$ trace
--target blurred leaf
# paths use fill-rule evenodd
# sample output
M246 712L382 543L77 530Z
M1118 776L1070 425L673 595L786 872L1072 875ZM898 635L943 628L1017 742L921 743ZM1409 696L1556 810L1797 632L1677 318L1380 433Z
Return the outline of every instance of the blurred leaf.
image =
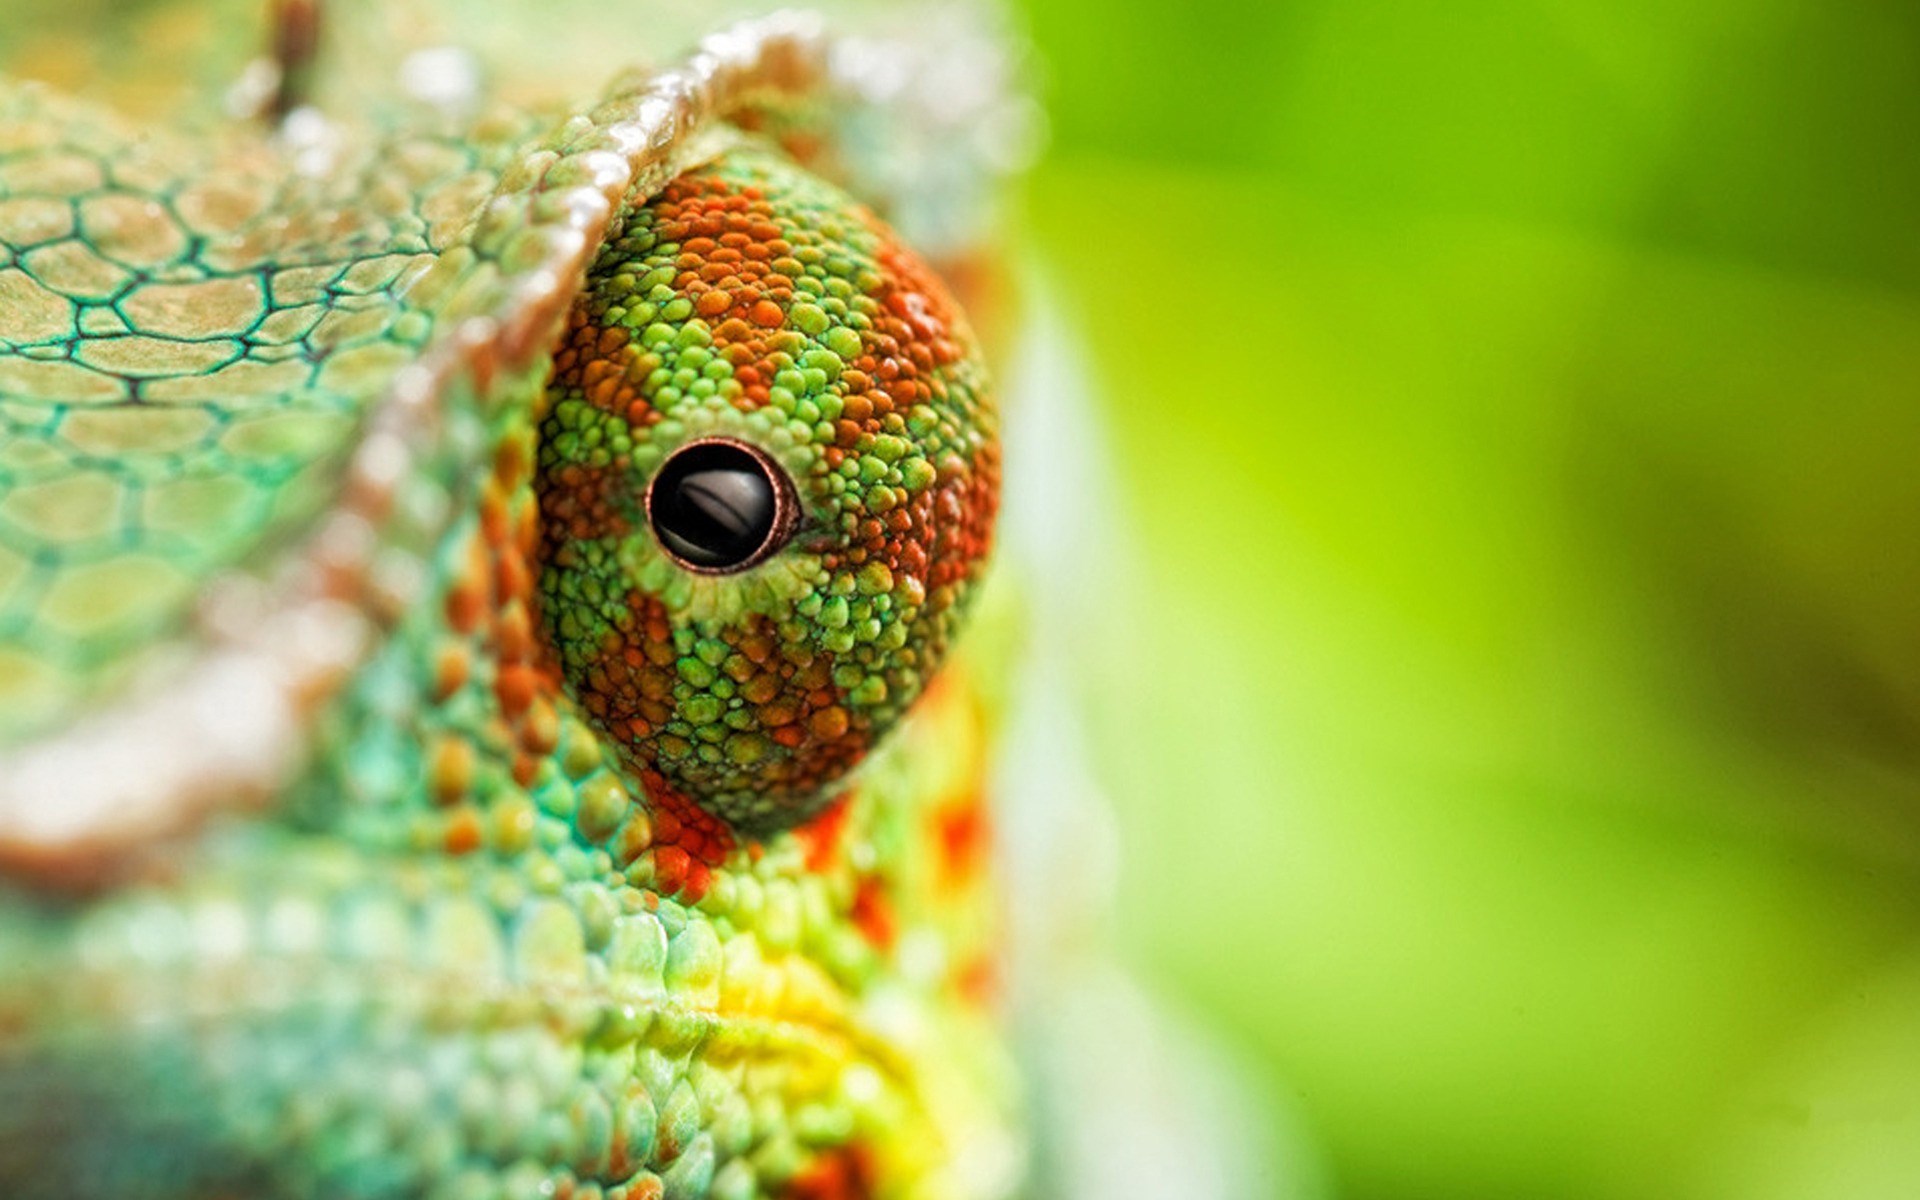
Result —
M1128 834L1128 945L1260 1054L1328 1139L1349 1198L1733 1196L1754 1176L1728 1164L1777 1161L1790 1178L1888 1181L1881 1136L1779 1118L1803 1093L1920 1106L1920 1076L1903 1088L1861 1064L1914 1061L1898 1021L1845 1015L1920 951L1920 554L1910 532L1920 481L1920 154L1920 8L1887 0L1824 10L1786 0L1345 2L1202 5L1035 0L1029 13L1050 67L1057 142L1030 200L1033 233L1066 285L1107 398L1144 580L1101 581L1129 636L1090 668L1109 774Z

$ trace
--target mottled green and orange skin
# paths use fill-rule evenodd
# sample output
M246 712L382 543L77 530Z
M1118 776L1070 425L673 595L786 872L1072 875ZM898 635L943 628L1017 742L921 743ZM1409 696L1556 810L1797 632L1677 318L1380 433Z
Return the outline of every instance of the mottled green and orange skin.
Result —
M683 174L616 215L555 338L452 379L442 397L451 434L398 493L375 560L422 579L418 601L382 615L380 643L314 714L302 769L263 810L226 812L78 893L27 876L0 881L0 1192L145 1200L294 1196L517 1198L996 1196L1010 1188L1020 1158L994 996L997 961L984 806L993 655L947 651L990 548L999 449L977 350L945 289L872 214L763 146L722 131ZM468 216L546 150L534 118L490 116L463 135L397 133L363 151L364 170L304 181L271 146L208 153L0 79L0 292L38 323L0 328L0 736L34 736L112 695L179 625L199 586L264 561L328 503L361 414L394 375L465 314L497 303L531 233ZM793 472L806 508L803 532L770 561L734 577L693 577L663 558L635 504L650 471L677 442L710 428L762 447Z
M826 800L826 783L846 773L911 702L943 655L989 544L999 480L997 438L978 355L942 284L869 214L766 149L744 147L675 180L601 251L558 356L541 438L542 592L565 673L583 704L634 760L744 827L784 826ZM703 576L682 570L658 548L641 507L646 480L677 446L715 436L742 440L773 454L797 483L802 516L793 548L738 576Z

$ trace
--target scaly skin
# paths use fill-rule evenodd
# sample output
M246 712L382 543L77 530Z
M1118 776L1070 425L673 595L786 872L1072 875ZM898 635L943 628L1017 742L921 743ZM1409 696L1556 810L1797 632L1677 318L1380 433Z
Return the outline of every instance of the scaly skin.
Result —
M159 1200L229 1197L993 1197L1016 1190L1022 1158L999 1022L984 799L994 657L979 641L947 653L987 562L999 472L995 420L973 338L945 286L866 208L710 113L737 111L792 146L818 146L825 50L807 30L772 24L719 44L681 71L627 78L579 113L393 105L318 131L223 124L193 136L0 78L0 964L0 1194ZM798 528L768 559L733 574L698 574L666 552L643 499L662 462L682 445L718 435L759 450L791 478Z

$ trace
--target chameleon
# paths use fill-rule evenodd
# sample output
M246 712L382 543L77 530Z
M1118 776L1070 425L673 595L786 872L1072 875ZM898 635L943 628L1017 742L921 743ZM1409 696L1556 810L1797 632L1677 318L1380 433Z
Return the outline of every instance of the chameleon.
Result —
M994 175L986 131L1009 110L968 11L752 15L691 38L679 6L553 5L536 27L457 4L14 4L0 56L0 1194L147 1200L295 1197L622 1200L1014 1196L1030 1186L1032 1154L1005 1020L988 798L1004 637L993 632L1001 428L986 352L961 299L982 294L974 214Z

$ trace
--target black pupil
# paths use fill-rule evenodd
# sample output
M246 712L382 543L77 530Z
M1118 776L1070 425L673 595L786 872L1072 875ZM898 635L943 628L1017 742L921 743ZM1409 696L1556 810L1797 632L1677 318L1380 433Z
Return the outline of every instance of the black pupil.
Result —
M769 551L778 513L778 497L768 464L741 446L711 441L686 447L669 458L652 483L649 506L652 525L663 545L676 557L697 568L720 571L744 567Z

